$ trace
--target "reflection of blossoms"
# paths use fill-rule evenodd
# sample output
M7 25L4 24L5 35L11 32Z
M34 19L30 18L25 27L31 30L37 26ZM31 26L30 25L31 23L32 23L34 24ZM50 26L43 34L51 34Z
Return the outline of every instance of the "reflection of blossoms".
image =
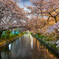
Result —
M59 40L56 42L57 46L55 47L59 47Z

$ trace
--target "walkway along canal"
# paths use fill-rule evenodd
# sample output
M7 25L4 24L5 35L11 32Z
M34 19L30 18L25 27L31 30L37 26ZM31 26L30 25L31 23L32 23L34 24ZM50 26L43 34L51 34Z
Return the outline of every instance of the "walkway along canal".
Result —
M48 52L48 49L36 39L29 34L24 34L23 36L19 38L15 41L11 43L3 49L1 50L0 51L0 59L59 59L57 57L53 55L49 50Z

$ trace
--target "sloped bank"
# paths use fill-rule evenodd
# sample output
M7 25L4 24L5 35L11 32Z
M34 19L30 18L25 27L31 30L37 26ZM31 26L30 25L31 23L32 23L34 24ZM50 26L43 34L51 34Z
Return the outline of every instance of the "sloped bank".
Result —
M13 42L14 41L20 37L18 36L19 37L13 38L13 39L6 42L4 44L0 45L0 49L1 49L5 47L9 44Z
M5 47L9 44L13 42L17 39L23 35L23 33L19 34L18 36L14 36L14 37L6 40L2 40L2 42L0 42L0 50ZM1 43L2 43L2 44L1 45Z
M49 51L50 51L55 55L58 57L59 57L59 50L58 50L50 45L49 43L41 39L39 39L39 37L33 34L31 35L37 39L47 47Z

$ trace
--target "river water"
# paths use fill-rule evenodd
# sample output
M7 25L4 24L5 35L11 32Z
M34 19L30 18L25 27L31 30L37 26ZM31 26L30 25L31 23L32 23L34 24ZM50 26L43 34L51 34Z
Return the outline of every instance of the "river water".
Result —
M15 41L12 43L11 43L3 49L0 51L0 59L59 59L55 56L50 52L49 52L47 48L37 40L29 34L25 34L20 38L19 38Z

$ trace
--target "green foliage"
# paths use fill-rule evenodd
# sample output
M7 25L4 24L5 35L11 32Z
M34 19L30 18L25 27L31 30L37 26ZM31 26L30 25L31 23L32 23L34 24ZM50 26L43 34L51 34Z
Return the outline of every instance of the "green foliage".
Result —
M43 35L37 35L36 33L36 37L39 37L39 39L43 39L42 40L47 38Z
M12 38L12 37L19 36L19 34L10 34L9 37Z
M6 30L8 31L3 31L2 35L0 36L3 38L8 38L11 32L10 30Z
M3 31L2 35L0 36L5 39L8 38L13 38L11 37L19 36L19 33L15 34L13 34L11 30L6 30L8 31Z

